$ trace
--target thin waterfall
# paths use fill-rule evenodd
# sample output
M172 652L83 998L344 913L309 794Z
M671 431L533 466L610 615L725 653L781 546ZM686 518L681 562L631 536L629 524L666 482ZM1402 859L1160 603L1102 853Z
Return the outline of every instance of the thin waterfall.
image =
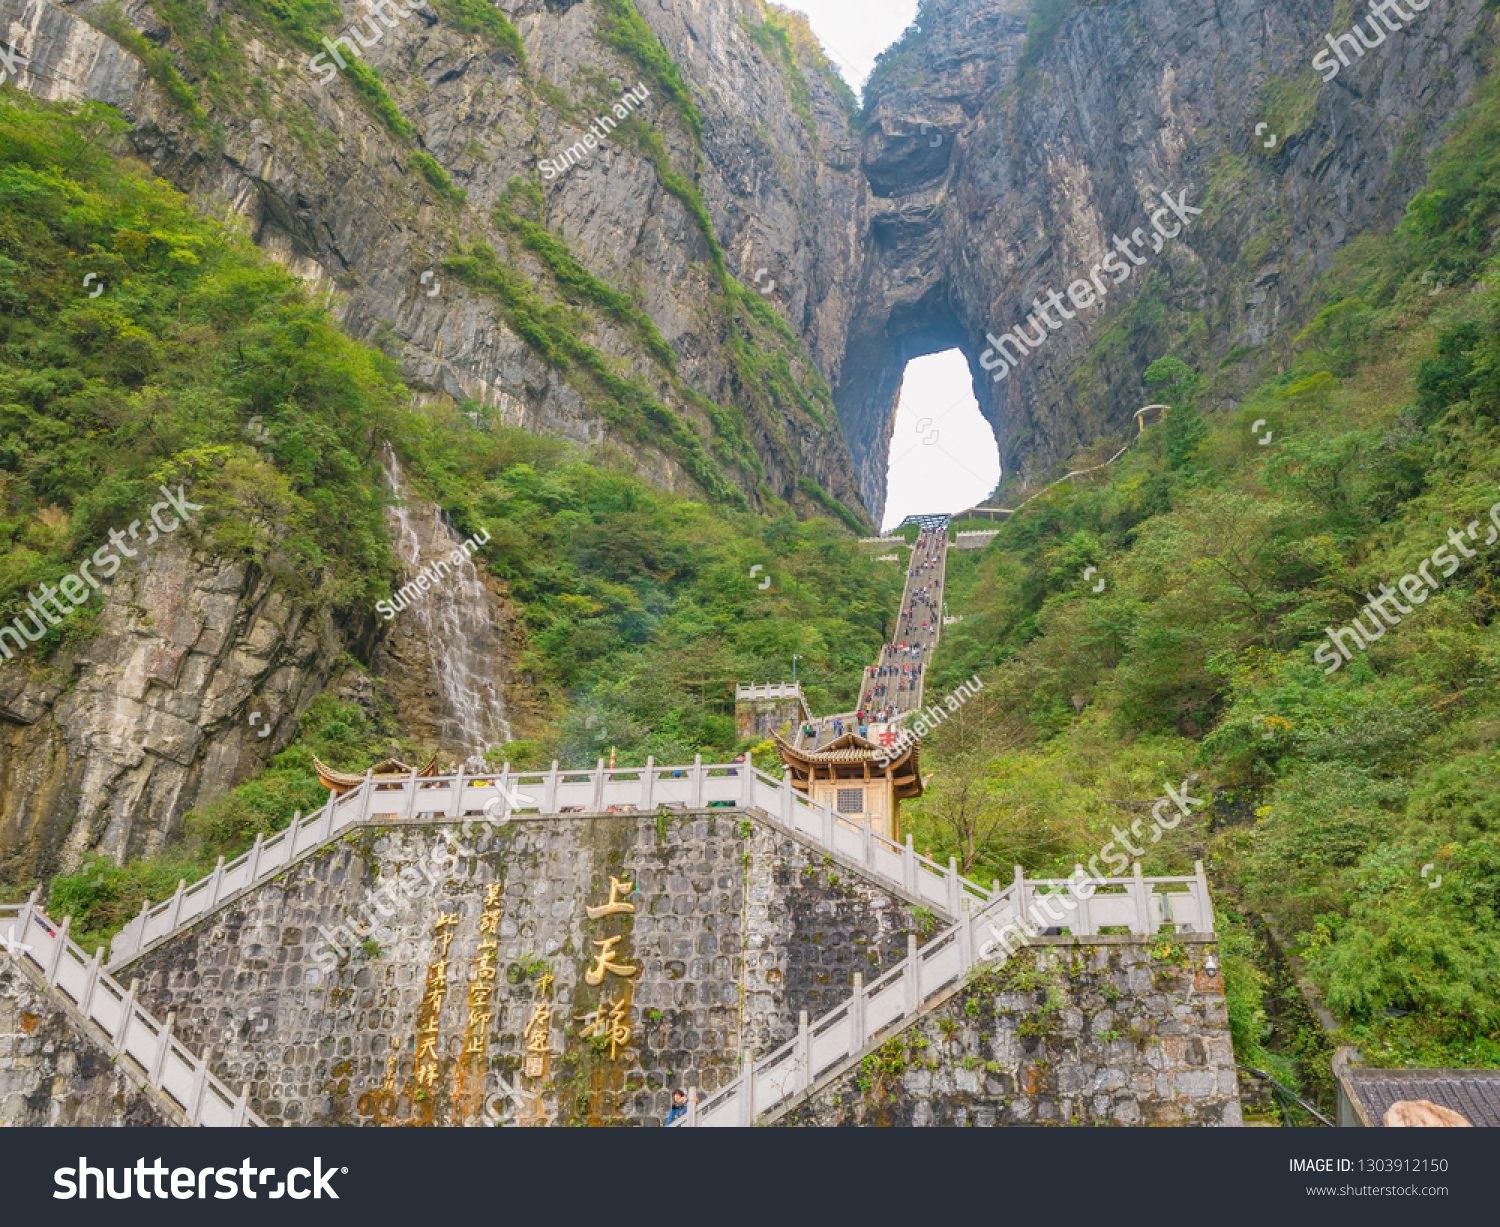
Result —
M416 618L425 630L432 675L440 690L443 710L439 714L439 739L443 749L466 756L466 768L483 770L485 751L512 739L499 680L504 659L494 597L484 585L460 537L445 514L438 510L429 539L424 541L426 522L418 523L407 506L408 493L403 472L393 450L387 445L384 460L387 477L397 501L386 511L395 528L397 550L410 575L445 560L448 572L433 579L430 589L417 595L398 618Z

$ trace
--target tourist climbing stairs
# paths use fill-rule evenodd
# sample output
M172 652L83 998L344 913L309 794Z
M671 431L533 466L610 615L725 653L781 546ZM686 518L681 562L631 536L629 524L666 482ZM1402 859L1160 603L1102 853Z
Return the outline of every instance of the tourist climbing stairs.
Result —
M947 549L947 524L945 519L931 526L923 524L914 543L897 621L890 643L884 644L876 665L866 670L862 679L858 710L865 713L869 723L893 723L921 709L926 673L932 661L940 634Z

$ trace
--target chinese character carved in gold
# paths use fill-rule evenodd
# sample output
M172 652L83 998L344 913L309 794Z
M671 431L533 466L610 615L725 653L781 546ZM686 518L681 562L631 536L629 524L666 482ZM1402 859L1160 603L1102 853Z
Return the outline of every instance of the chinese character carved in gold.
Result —
M551 1007L538 1001L535 1006L533 1015L524 1032L527 1043L527 1052L544 1053L548 1051L548 1034L552 1012Z
M608 915L620 913L635 913L635 905L619 899L620 893L630 894L634 887L634 882L622 882L612 876L609 901L604 905L596 907L586 907L586 913L589 919L595 919Z
M615 946L623 939L623 935L617 935L601 941L591 943L602 948L595 957L596 965L585 973L585 982L592 986L598 986L602 981L606 971L624 977L633 976L639 968L613 962Z
M602 1001L593 1013L577 1016L578 1021L587 1021L587 1025L579 1033L582 1038L602 1037L608 1039L610 1046L610 1060L616 1059L619 1049L628 1045L632 1037L629 1015L632 1002L632 988L627 984L624 996L612 1007L607 1009L606 1004Z

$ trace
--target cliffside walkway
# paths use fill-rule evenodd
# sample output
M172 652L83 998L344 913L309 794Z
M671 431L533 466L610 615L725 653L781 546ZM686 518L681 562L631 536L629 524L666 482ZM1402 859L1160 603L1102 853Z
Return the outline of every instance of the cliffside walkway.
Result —
M55 1001L80 1015L98 1043L114 1058L128 1058L141 1077L163 1093L180 1113L179 1124L198 1126L264 1126L264 1122L248 1109L246 1093L236 1097L208 1069L210 1051L196 1055L172 1036L174 1016L169 1014L164 1025L136 1002L137 981L127 991L101 966L102 948L90 959L68 936L71 917L58 925L31 902L20 905L0 905L0 934L5 934L12 956L37 972Z

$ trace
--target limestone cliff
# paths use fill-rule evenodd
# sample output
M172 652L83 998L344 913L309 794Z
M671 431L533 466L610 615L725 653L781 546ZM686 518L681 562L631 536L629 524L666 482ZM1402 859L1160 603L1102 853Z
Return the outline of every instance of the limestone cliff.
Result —
M1032 475L1088 439L1128 429L1148 362L1175 350L1209 367L1242 346L1277 355L1310 287L1349 238L1391 225L1423 177L1423 158L1472 87L1495 40L1485 0L1435 5L1325 86L1310 65L1325 32L1348 26L1343 0L924 0L920 22L873 78L859 119L802 26L753 0L452 0L370 9L350 0L314 31L297 8L248 1L132 3L122 13L86 0L0 0L0 33L26 56L15 84L45 99L107 101L129 125L120 148L233 222L324 297L347 331L394 354L419 398L484 401L508 423L622 453L660 485L754 507L814 508L808 484L866 516L882 512L896 394L907 359L956 344L966 351L1007 472ZM189 806L240 781L290 734L290 719L334 678L339 653L408 675L432 646L386 639L376 619L346 627L290 606L265 578L194 553L184 539L114 587L97 641L63 654L48 677L0 666L0 862L11 879L46 875L91 847L122 855L157 849ZM991 333L1022 325L1037 299L1086 279L1116 238L1146 227L1164 191L1204 211L1093 311L1079 310L999 383L979 367ZM416 728L442 725L436 685L407 675L400 700ZM314 66L319 47L358 28L366 44L342 71ZM260 701L276 735L246 723Z
M834 393L868 504L881 507L896 395L907 359L958 344L969 357L982 409L995 428L1006 474L1034 475L1084 441L1125 431L1143 400L1142 374L1151 361L1175 351L1210 373L1238 346L1283 353L1306 295L1342 245L1362 232L1390 230L1425 178L1425 159L1494 51L1495 17L1483 0L1435 5L1324 85L1311 61L1353 23L1349 5L1331 0L1125 0L1119 3L1037 3L1033 0L923 0L921 23L871 81L862 159L870 196L868 253ZM1089 278L1116 239L1152 231L1149 217L1165 192L1203 211L1184 232L1148 253L1126 281L1105 275L1106 305L1064 320L1005 378L979 368L992 334L1025 325L1035 300ZM1030 11L1041 10L1033 36L1027 34Z
M101 851L121 859L159 851L183 813L201 796L215 795L252 772L292 737L296 716L329 684L339 653L352 644L347 631L285 598L271 577L243 564L219 566L195 550L188 531L163 539L133 567L121 571L100 614L98 635L86 643L61 649L42 670L27 660L0 668L0 860L13 880L25 882L75 864L84 851Z

